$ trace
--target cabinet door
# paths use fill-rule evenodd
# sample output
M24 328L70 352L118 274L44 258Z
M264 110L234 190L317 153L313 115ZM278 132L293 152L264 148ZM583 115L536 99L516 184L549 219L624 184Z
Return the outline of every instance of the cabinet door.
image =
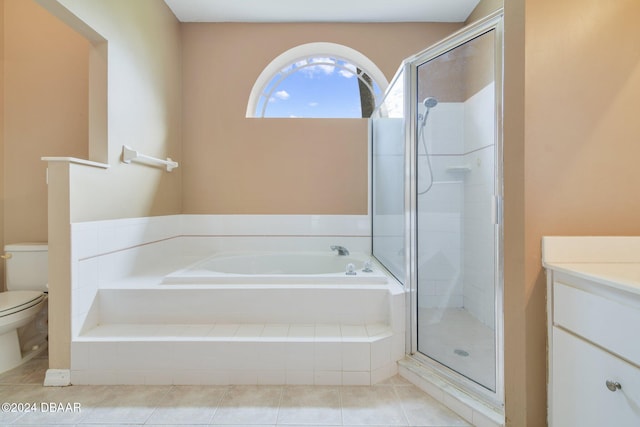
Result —
M553 327L553 372L551 422L552 427L601 427L605 426L628 427L640 427L640 370L632 365L559 328ZM619 383L621 388L611 392L607 387L606 380Z

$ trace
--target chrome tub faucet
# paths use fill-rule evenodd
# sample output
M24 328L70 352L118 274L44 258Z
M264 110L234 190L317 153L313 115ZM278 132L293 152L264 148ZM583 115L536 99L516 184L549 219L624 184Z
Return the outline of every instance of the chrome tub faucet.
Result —
M334 245L333 245L329 248L333 251L338 251L338 255L343 256L349 255L349 253L348 249L342 246Z

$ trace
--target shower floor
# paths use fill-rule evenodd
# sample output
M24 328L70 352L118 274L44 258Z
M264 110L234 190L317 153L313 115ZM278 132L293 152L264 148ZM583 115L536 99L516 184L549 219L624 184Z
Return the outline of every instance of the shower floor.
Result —
M418 308L418 349L421 353L484 386L491 389L495 389L495 347L494 330L483 324L463 308Z

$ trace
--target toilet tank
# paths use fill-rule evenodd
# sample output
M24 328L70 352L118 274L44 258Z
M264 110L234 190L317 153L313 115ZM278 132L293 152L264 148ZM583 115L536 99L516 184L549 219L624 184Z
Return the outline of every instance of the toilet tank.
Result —
M5 267L6 279L6 286L7 290L24 290L47 291L48 275L48 245L45 243L18 243L4 246L6 261Z

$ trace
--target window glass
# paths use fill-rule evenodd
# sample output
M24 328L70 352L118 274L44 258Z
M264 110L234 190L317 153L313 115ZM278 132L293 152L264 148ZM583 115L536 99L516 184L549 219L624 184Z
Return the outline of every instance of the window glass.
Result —
M311 56L292 63L281 69L271 79L265 87L256 105L254 117L321 118L361 118L370 116L381 93L380 86L372 79L368 73L346 60L334 57Z

